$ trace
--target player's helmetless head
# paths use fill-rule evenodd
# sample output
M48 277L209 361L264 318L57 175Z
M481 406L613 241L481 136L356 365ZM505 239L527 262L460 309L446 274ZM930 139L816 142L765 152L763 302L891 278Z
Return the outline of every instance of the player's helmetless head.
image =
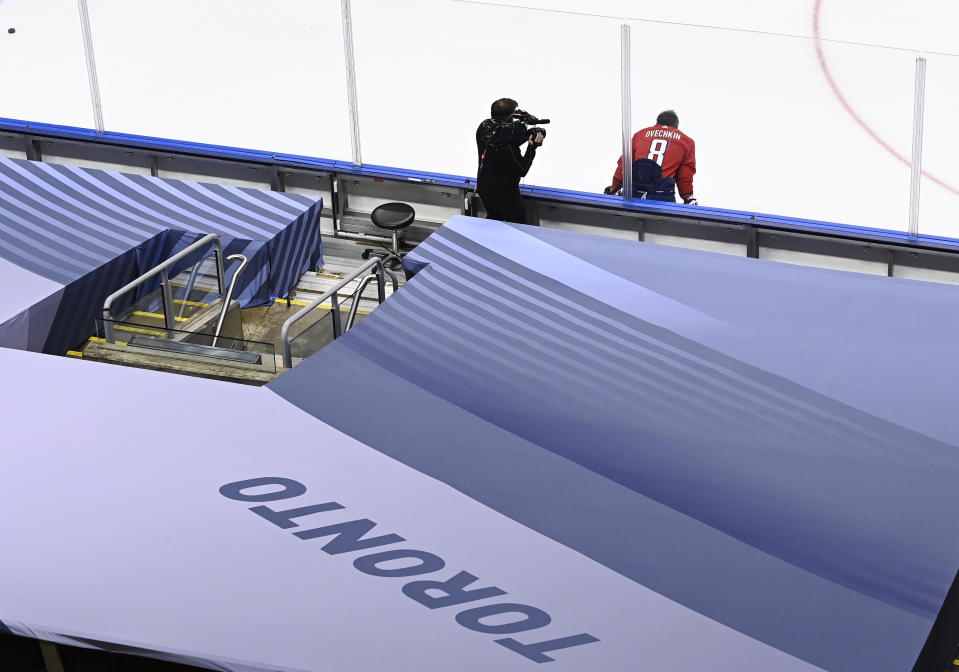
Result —
M514 100L507 98L502 98L493 102L491 106L491 117L495 119L508 117L510 115L518 109L518 103Z
M678 128L679 122L678 116L674 110L665 110L658 115L656 121L656 125L664 125L676 128Z

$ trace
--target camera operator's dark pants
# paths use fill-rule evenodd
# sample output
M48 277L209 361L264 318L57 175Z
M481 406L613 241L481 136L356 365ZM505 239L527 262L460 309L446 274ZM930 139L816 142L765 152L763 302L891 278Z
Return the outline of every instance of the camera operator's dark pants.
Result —
M479 194L487 213L487 218L525 224L527 223L525 206L523 204L518 190L514 193L504 192L483 193Z

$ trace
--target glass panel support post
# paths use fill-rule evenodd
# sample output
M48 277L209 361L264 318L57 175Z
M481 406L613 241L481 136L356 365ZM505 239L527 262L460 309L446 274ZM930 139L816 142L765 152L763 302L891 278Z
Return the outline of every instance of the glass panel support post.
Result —
M353 44L353 36L350 0L341 0L341 8L347 91L351 138L352 161L355 166L362 165L358 111L356 77Z
M630 26L625 23L621 25L621 89L622 111L623 178L622 185L624 201L631 201L633 192L632 164L631 99L631 57Z
M78 7L80 18L82 36L91 100L95 128L97 133L102 135L105 131L96 65L95 61L92 34L87 0L78 0Z
M925 94L926 59L922 56L916 57L915 70L914 103L913 129L910 186L910 193L908 234L911 239L917 237L919 232L919 212L922 169L922 158Z

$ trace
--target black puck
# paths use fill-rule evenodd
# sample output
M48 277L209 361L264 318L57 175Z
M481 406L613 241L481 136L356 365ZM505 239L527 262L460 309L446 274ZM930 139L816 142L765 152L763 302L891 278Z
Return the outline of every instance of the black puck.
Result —
M10 29L9 27L7 32L10 34L12 34L16 32L16 29L11 27Z

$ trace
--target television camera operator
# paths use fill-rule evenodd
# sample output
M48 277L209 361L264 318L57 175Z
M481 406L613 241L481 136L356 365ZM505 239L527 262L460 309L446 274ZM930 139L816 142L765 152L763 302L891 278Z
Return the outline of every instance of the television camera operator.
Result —
M519 189L520 180L526 176L535 158L537 148L542 145L546 134L545 130L535 125L549 123L548 119L538 119L518 108L518 102L508 98L502 98L491 104L491 117L480 124L476 132L478 159L477 191L487 212L487 218L526 224L526 215ZM527 145L525 153L521 151L523 143Z

